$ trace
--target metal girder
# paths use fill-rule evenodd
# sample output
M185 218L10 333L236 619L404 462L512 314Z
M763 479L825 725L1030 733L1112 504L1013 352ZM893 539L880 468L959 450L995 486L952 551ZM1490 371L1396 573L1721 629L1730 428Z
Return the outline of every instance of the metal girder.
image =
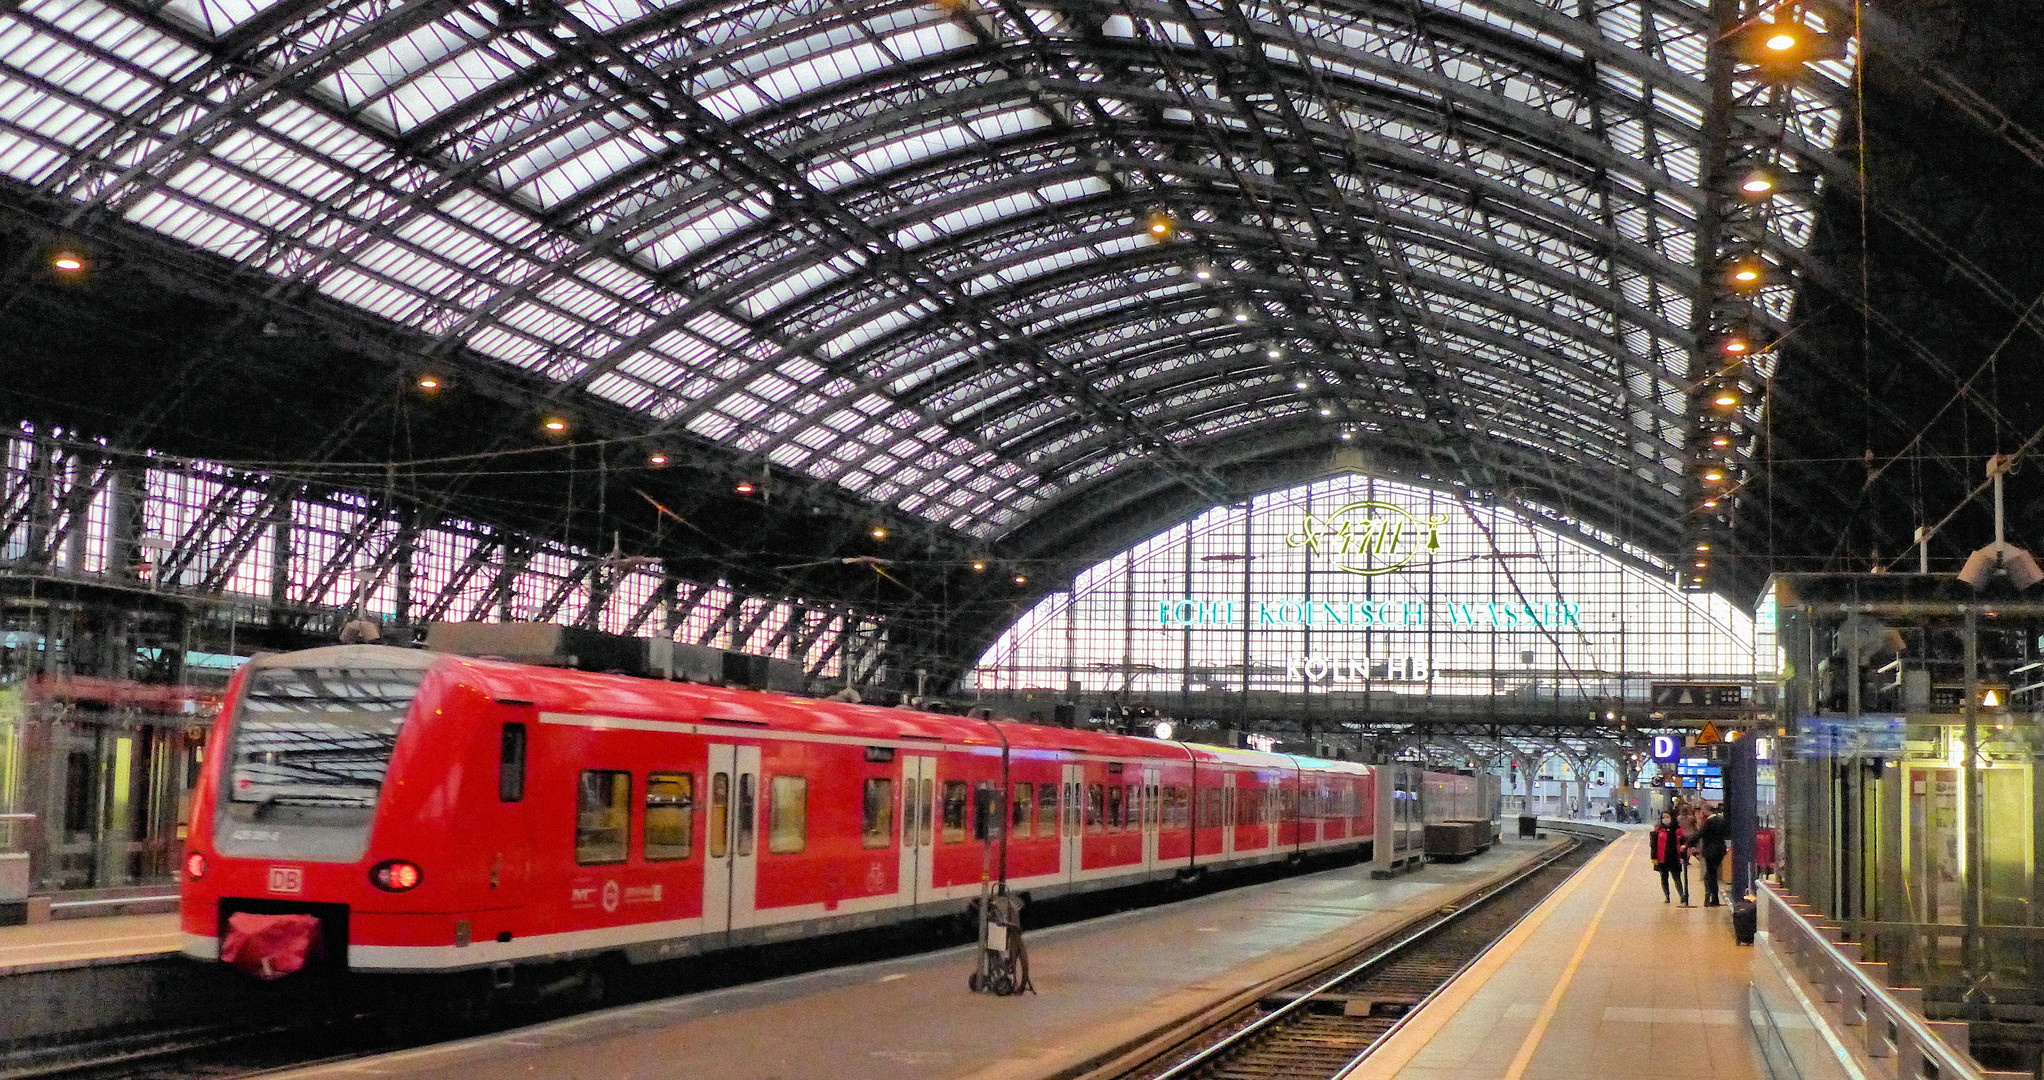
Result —
M575 589L598 571L601 559L593 556L579 561L542 602L531 620L537 622L552 622Z
M633 612L621 632L626 635L639 635L642 628L652 615L677 595L679 582L675 578L663 575L660 583Z
M1162 327L1174 348L1131 340L1173 304L1105 276L1157 260L1115 255L1083 270L985 285L989 252L1018 275L1035 259L1064 256L1147 202L1185 209L1192 252L1226 255L1244 268L1212 301L1254 300L1291 327L1318 327L1336 419L1407 429L1393 437L1440 458L1432 474L1489 490L1490 424L1538 414L1544 384L1571 419L1539 433L1548 456L1510 461L1555 491L1620 461L1630 514L1666 516L1660 444L1682 442L1684 418L1666 415L1664 347L1684 340L1663 302L1693 285L1667 239L1689 229L1704 188L1661 147L1702 142L1707 125L1691 122L1709 91L1677 54L1714 32L1709 16L1660 0L1635 0L1640 38L1607 29L1606 7L1483 0L1473 6L1362 0L1280 7L1257 0L1080 0L1050 12L1000 0L947 17L977 44L929 49L796 90L764 90L767 80L851 41L882 49L896 28L859 4L796 3L776 10L671 4L612 25L603 11L444 0L285 1L254 12L113 0L125 12L207 57L167 75L129 61L143 96L43 182L86 216L140 214L157 198L206 204L182 179L211 171L262 186L266 165L227 153L246 134L333 172L323 203L266 221L243 204L206 210L258 235L238 258L272 276L270 293L377 279L418 300L407 319L445 354L517 324L541 350L519 358L569 392L629 377L650 431L675 433L789 369L812 369L766 418L717 437L833 480L847 463L896 468L887 430L855 431L827 454L798 449L840 411L873 397L967 449L935 452L917 498L985 494L967 510L918 511L984 538L1144 461L1211 502L1230 492L1183 444L1227 410L1162 401L1219 385L1209 364L1175 362L1229 338L1209 319ZM390 251L421 252L415 228L456 221L454 208L514 216L526 231L429 284L389 271ZM810 164L1015 107L1042 117L931 154L875 152L876 165L818 181ZM695 229L726 194L757 200L750 223L670 263L646 254L652 238ZM701 358L648 373L628 366L700 314L731 327ZM527 179L608 140L637 139L613 164L535 195ZM1029 194L1037 208L939 234L926 228L980 200ZM344 126L357 149L284 135L271 118L297 109ZM1807 98L1775 122L1783 146L1826 164ZM566 319L593 266L617 269L608 314ZM759 290L850 252L859 263L838 279L791 286L768 303ZM1033 188L1094 177L1108 193L1084 200L1037 198ZM1263 425L1290 429L1283 396L1240 391ZM430 26L442 52L409 59L384 50ZM18 18L85 51L97 46L32 8ZM1146 353L1179 369L1104 387ZM893 315L908 324L851 347L851 329ZM1636 153L1610 135L1626 122L1643 130ZM714 98L724 86L759 97L757 109ZM60 71L23 73L57 97ZM1126 12L1132 32L1103 32L1102 19ZM1125 310L1086 319L1088 306L1127 301ZM1650 533L1622 512L1599 524ZM432 65L490 56L487 70ZM228 31L193 26L208 18L242 19ZM1517 411L1496 404L1519 392L1535 404Z
M445 586L428 602L421 615L421 621L431 622L444 619L456 600L478 573L487 566L492 555L504 549L501 534L492 531L476 544L449 577Z
M222 544L222 555L208 571L200 586L205 591L217 593L223 590L236 568L253 549L262 532L273 527L280 511L288 515L299 486L276 478L265 478L260 484L262 493L256 505L234 522L231 531Z
M493 607L508 613L512 592L519 578L537 552L536 546L506 536L498 545L501 560L487 587L472 607L466 621L484 621Z
M348 571L357 555L364 550L381 527L389 523L389 508L373 505L364 507L357 520L342 537L332 552L322 563L305 587L300 599L307 606L314 605L338 583L342 575Z

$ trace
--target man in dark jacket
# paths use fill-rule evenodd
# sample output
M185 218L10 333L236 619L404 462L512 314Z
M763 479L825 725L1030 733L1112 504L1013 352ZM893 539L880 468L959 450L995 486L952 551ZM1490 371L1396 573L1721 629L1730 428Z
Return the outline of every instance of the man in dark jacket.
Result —
M1698 830L1698 845L1703 860L1704 878L1704 907L1720 906L1720 875L1729 844L1729 825L1722 811L1722 804L1714 806Z

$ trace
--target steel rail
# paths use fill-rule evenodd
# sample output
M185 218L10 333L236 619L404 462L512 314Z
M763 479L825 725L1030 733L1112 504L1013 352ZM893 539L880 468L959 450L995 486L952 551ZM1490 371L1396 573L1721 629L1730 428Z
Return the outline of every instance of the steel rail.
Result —
M1156 1076L1152 1080L1187 1080L1202 1070L1221 1061L1248 1042L1278 1028L1293 1015L1307 1008L1317 997L1388 962L1458 922L1527 879L1580 849L1583 841L1575 838L1569 845L1549 855L1519 873L1488 888L1449 912L1305 991L1299 992L1292 1000ZM1391 1028L1337 1072L1344 1075L1444 989L1495 946L1495 940L1407 1010ZM1534 909L1530 908L1497 938L1509 935Z

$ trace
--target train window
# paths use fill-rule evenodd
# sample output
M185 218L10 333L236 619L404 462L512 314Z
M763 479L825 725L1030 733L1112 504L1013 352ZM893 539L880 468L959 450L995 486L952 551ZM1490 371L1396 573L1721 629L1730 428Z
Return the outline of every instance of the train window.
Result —
M1143 818L1142 799L1143 789L1138 785L1127 785L1126 790L1126 798L1125 805L1126 811L1125 826L1131 829L1141 829Z
M1032 819L1034 799L1034 785L1030 783L1018 783L1011 786L1011 835L1017 838L1029 838L1032 834Z
M862 832L862 845L866 848L886 848L893 842L893 780L885 778L867 778L864 785Z
M800 776L773 776L771 780L768 811L769 851L777 854L800 853L806 848L806 806L807 779Z
M934 780L924 778L921 782L921 795L918 805L919 822L918 831L920 846L929 846L933 843L934 793Z
M649 861L680 860L689 858L692 853L693 815L693 775L685 772L653 772L647 776L643 830L643 856Z
M505 723L502 728L500 738L499 787L500 802L522 802L525 785L527 732L524 723Z
M967 810L968 786L962 779L943 782L942 838L945 843L956 843L965 840Z
M580 773L576 842L577 864L589 865L625 862L628 854L628 835L631 777L627 771L587 770Z
M1111 785L1106 790L1105 826L1109 830L1121 830L1124 826L1124 809L1123 802L1124 792L1121 785Z
M1036 808L1036 831L1040 837L1049 838L1056 835L1057 809L1057 785L1045 783L1038 788L1038 800Z
M1098 833L1102 831L1105 814L1105 789L1101 783L1088 784L1087 801L1085 812L1085 825L1087 833Z
M711 795L712 801L707 830L709 834L710 858L723 858L727 856L729 847L729 807L730 793L729 774L720 771L713 774Z
M755 775L750 773L739 773L738 778L738 791L735 810L736 831L735 855L748 857L754 853L754 842L757 819L755 784Z

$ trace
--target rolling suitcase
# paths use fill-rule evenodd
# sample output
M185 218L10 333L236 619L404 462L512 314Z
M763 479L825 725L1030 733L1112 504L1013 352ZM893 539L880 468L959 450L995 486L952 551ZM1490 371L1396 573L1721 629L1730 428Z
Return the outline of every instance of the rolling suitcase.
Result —
M1740 945L1753 945L1757 929L1757 905L1751 900L1741 899L1733 902L1731 914L1736 943Z

